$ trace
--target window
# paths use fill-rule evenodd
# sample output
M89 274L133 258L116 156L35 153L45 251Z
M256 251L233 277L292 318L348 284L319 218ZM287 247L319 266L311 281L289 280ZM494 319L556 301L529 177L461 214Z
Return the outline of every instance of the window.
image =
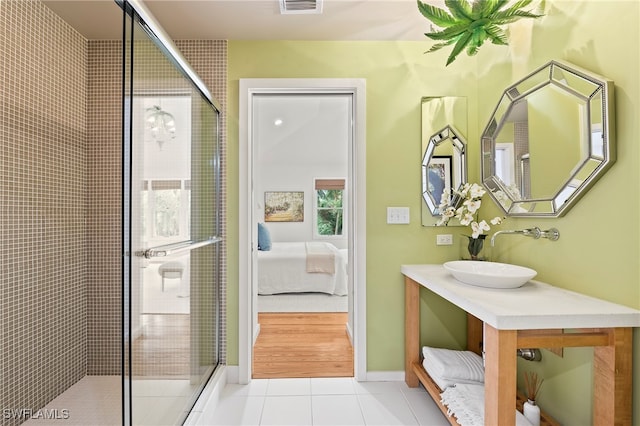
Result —
M495 152L495 159L496 169L495 174L504 182L508 185L515 182L514 175L514 143L496 143Z
M143 209L143 229L145 238L157 244L161 244L163 239L176 240L188 239L190 231L189 227L190 205L190 180L159 180L145 181L145 190L142 197Z
M315 206L314 214L315 218L314 237L320 237L344 236L344 203L345 179L315 179L314 187L315 189Z

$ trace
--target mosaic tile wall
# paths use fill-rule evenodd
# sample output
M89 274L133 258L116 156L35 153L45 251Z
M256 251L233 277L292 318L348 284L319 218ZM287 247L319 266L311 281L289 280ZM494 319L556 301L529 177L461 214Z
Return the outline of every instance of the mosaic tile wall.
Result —
M121 373L122 328L121 317L122 294L121 273L121 204L122 158L121 153L122 127L122 41L88 41L88 108L87 112L88 122L87 130L88 144L88 179L87 198L88 202L87 229L88 233L87 248L91 254L87 280L87 375L117 375Z
M121 165L120 161L121 41L87 41L37 0L0 0L0 7L0 213L0 365L0 408L38 409L86 374L120 374L121 320L121 298L120 233L113 230L120 229ZM178 44L224 109L226 102L226 41L183 41ZM18 424L21 420L2 418L2 425ZM225 113L221 117L221 133L226 136ZM226 262L224 258L222 265L224 289ZM222 139L223 163L226 142ZM227 299L223 288L222 301Z
M87 163L86 148L86 41L40 2L1 0L0 5L0 164L0 350L0 409L38 409L85 375L87 362L86 351L87 313L85 280L87 271L86 216ZM19 413L8 415L2 410L2 425L18 424L25 419Z
M88 223L90 252L103 254L94 258L89 272L88 293L88 374L120 374L121 333L120 304L121 293L120 280L121 268L119 255L121 244L120 235L111 231L120 227L121 187L120 126L121 60L120 41L96 41L89 41L89 116L88 125L89 147L89 210ZM226 67L227 41L199 41L183 40L175 43L216 99L222 111L220 119L222 179L221 188L226 188L226 116L224 112L226 104ZM226 250L223 242L221 248L221 300L226 301ZM226 306L223 302L221 313L221 362L225 361L226 347ZM220 236L225 237L224 220ZM222 210L221 218L226 214ZM226 198L223 192L222 199Z
M516 159L520 159L524 154L528 154L530 150L529 147L529 137L528 122L514 122L514 155ZM525 160L520 167L516 167L515 170L522 168L524 174L516 173L515 177L518 187L525 198L531 198L531 189L529 173L529 162ZM522 176L526 177L524 183Z
M220 160L221 166L221 192L220 196L222 200L220 231L223 240L220 245L220 253L221 291L220 298L223 302L221 306L220 317L220 363L226 363L226 318L227 314L226 309L227 262L226 255L226 221L221 218L226 218L226 206L223 200L226 200L227 174L226 170L227 166L226 148L227 144L227 40L177 40L176 45L188 62L210 90L213 98L217 101L221 111L219 125L221 156Z

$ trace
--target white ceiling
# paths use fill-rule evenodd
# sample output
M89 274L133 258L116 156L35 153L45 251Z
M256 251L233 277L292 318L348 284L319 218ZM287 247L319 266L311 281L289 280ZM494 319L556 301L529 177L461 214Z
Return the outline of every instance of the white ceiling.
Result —
M145 5L172 39L278 40L427 40L423 33L429 31L429 22L419 14L415 0L324 0L323 13L319 15L280 15L278 0L146 0ZM112 0L43 0L48 6L88 39L120 39L122 32L122 17L120 9ZM428 0L433 4L443 4L443 0Z

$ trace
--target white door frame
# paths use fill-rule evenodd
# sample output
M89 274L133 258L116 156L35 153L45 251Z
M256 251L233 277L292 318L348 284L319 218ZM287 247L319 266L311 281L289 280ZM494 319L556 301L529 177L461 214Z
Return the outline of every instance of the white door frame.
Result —
M257 327L257 292L253 291L252 282L255 263L252 249L257 247L257 231L253 214L254 207L252 178L253 168L253 150L251 132L251 109L254 94L279 93L336 93L353 95L353 121L351 144L349 151L349 168L348 207L352 221L349 231L350 249L348 254L349 270L352 274L353 290L352 310L350 307L350 323L354 324L351 333L354 350L354 373L356 380L362 381L366 380L366 181L366 83L364 79L240 79L239 105L239 260L238 377L239 384L250 383L252 372L252 357L253 345L259 331Z

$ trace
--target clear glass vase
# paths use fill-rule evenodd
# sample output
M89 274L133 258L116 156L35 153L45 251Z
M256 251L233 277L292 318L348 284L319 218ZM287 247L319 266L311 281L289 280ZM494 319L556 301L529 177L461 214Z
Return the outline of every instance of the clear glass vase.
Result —
M487 235L482 234L477 238L473 238L469 235L461 235L460 240L460 259L465 260L488 261L490 260L490 246L489 241L486 240Z

